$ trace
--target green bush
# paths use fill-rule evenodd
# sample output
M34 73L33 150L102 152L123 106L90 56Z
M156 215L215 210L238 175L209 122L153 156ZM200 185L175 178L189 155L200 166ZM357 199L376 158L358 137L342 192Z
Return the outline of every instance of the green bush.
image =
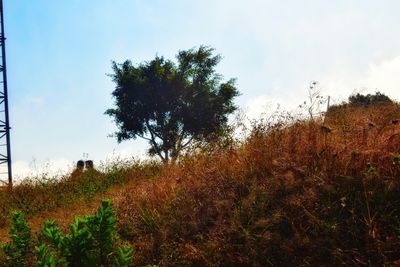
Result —
M129 266L132 259L133 249L127 246L116 247L115 242L117 235L115 228L116 226L116 221L113 215L112 205L110 200L103 200L96 214L82 217L76 217L73 224L70 225L70 233L64 235L58 226L52 221L47 221L42 231L42 235L45 243L36 247L36 251L39 259L38 266L57 266L61 265L72 266L100 266L111 263L115 266Z
M113 260L113 266L116 267L122 267L129 266L132 260L133 254L133 250L131 246L126 245L118 248L117 247L116 254L116 255Z
M393 102L389 97L382 93L378 92L376 92L376 93L372 95L372 94L363 95L359 93L350 96L348 99L349 104L354 105L360 105L365 106L377 104L382 103L393 103Z
M39 258L37 265L39 267L49 267L64 266L68 266L67 262L63 259L57 259L55 253L49 251L46 246L45 244L41 244L40 246L36 247L36 252Z
M379 92L374 93L376 94L370 94L364 95L359 93L351 95L348 97L348 101L343 101L342 103L334 105L331 105L328 110L329 111L339 110L348 107L367 107L382 104L392 104L396 103L391 98L384 94Z
M1 247L4 253L7 266L26 266L28 257L32 250L32 245L31 230L24 218L22 213L18 211L13 211L11 214L12 218L11 227L9 233L11 240L12 241L6 244L2 244Z

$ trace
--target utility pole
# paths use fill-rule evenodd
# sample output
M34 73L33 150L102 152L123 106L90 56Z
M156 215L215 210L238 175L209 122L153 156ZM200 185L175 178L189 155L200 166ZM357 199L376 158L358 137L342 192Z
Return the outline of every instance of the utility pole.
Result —
M8 179L8 186L12 187L13 182L12 177L11 152L10 141L10 135L9 112L8 101L7 74L6 59L5 42L4 23L3 0L0 0L0 31L1 29L0 36L1 60L0 65L0 106L0 165L6 165L6 171L2 171L0 174L2 175L6 175Z

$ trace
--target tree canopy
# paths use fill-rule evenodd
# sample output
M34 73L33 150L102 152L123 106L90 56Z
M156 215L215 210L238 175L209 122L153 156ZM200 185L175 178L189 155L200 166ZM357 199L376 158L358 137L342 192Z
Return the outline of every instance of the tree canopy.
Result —
M164 162L177 159L183 150L187 148L193 141L203 141L212 135L219 136L227 130L228 115L237 109L232 100L239 94L233 78L223 83L223 77L214 70L221 59L221 55L214 55L214 49L206 46L201 46L197 49L192 49L178 52L176 63L157 56L153 60L135 65L128 60L121 64L111 63L114 73L110 75L117 86L112 94L115 106L104 113L114 118L118 130L115 134L119 142L129 139L143 138L150 143L149 155L158 155Z

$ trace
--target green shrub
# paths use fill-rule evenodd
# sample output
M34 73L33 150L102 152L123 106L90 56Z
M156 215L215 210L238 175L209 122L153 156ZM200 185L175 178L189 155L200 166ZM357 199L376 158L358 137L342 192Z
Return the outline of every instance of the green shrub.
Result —
M58 260L56 257L55 253L52 252L48 250L45 244L41 244L40 246L36 247L36 252L39 258L37 265L39 267L49 267L64 266L68 266L67 262L63 259Z
M374 93L376 94L369 94L365 95L358 93L354 95L352 95L348 98L348 102L352 105L360 105L365 106L377 104L382 103L393 103L393 101L389 97L382 93L378 92Z
M2 244L1 247L5 255L6 259L6 264L10 266L26 266L28 256L32 249L32 245L31 230L24 218L22 213L18 211L13 211L11 214L12 218L11 227L9 233L11 240L12 241L6 244Z
M74 266L100 266L112 263L116 266L129 266L132 259L133 252L131 247L124 246L116 248L114 240L118 237L115 229L116 223L113 213L110 200L104 200L95 215L87 215L83 217L76 217L73 224L70 225L70 234L64 235L58 226L52 221L47 221L42 231L43 238L48 245L42 244L36 248L39 266L57 266L61 265Z
M125 267L129 266L132 260L133 254L133 250L131 246L126 245L118 248L117 247L116 255L114 258L113 262L113 266L116 267Z

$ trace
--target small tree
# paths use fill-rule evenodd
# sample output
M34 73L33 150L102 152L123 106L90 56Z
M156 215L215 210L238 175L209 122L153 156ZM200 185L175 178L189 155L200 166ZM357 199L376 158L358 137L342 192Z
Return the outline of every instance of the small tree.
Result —
M157 56L152 60L135 66L128 60L121 64L113 63L113 72L111 76L117 87L112 94L115 101L115 108L109 109L104 113L114 118L118 129L115 135L119 142L129 139L143 138L148 141L150 145L149 154L159 156L163 162L175 161L184 149L195 141L204 141L211 136L221 136L227 129L228 115L237 109L232 101L238 94L234 78L222 83L222 76L216 72L215 68L221 59L221 55L213 55L214 49L206 46L200 46L197 50L193 49L178 52L176 63Z

